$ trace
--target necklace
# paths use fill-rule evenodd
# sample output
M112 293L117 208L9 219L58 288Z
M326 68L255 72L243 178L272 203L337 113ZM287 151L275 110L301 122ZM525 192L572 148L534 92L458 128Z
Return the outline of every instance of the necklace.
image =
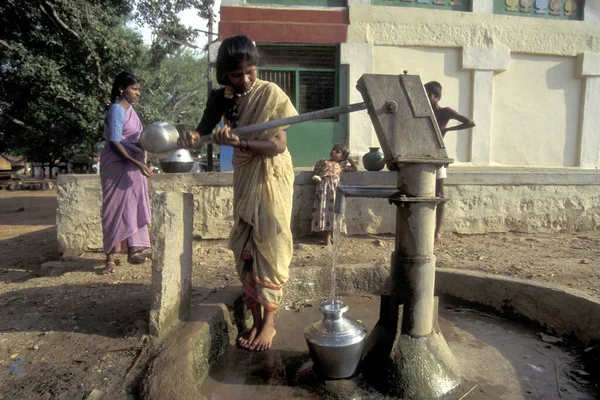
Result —
M246 91L240 94L236 93L235 94L236 97L238 98L243 97L247 95L253 90L255 81L253 82L251 87Z

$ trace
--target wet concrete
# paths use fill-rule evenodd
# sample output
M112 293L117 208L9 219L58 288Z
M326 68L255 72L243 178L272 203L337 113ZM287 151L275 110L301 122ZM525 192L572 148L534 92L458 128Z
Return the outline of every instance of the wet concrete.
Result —
M440 304L440 325L445 338L472 390L463 398L468 400L501 399L511 400L522 399L545 399L582 400L596 398L588 388L572 378L572 370L581 368L575 355L562 348L542 342L537 336L537 332L512 321L474 310L447 304ZM318 399L324 396L316 392L314 385L297 385L299 372L305 370L310 360L302 331L306 325L320 319L322 315L318 310L318 302L313 302L309 308L298 307L279 311L276 323L277 333L272 351L256 353L233 347L223 356L211 371L202 389L202 393L210 400L261 399ZM378 319L379 300L377 296L355 298L342 298L350 307L348 315L361 321L371 331Z

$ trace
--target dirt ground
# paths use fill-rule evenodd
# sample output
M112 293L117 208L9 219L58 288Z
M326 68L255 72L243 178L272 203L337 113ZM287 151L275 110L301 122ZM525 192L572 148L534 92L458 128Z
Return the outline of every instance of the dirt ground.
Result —
M56 191L0 191L0 325L0 399L100 399L137 399L136 382L151 351L147 323L150 304L151 265L129 265L124 258L114 275L102 275L103 255L98 253L84 253L81 257L59 261L56 240ZM545 234L527 234L517 233L474 235L447 235L443 244L436 249L437 266L473 270L558 284L580 290L600 299L600 231ZM195 242L194 283L194 301L198 302L227 285L238 283L225 240L207 240ZM343 237L338 260L342 264L371 263L388 263L395 239L391 236L364 236L360 237ZM296 268L307 266L329 266L331 258L331 249L321 245L318 237L298 239L292 266Z

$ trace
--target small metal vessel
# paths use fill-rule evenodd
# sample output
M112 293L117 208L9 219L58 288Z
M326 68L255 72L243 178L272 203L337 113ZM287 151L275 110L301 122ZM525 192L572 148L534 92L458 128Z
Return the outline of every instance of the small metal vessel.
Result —
M350 309L344 302L337 300L332 304L331 299L321 303L319 308L323 315L323 319L307 326L304 330L304 336L307 342L313 363L314 372L322 379L341 379L350 377L356 372L362 353L367 331L364 325L353 319L342 316Z
M191 171L194 165L194 160L191 155L189 151L184 149L180 149L175 151L172 155L166 158L160 160L160 165L162 170L167 173L187 173Z
M140 138L140 144L145 151L155 154L160 159L170 157L178 148L177 141L179 137L179 134L176 128L167 122L156 122L145 127L142 132Z

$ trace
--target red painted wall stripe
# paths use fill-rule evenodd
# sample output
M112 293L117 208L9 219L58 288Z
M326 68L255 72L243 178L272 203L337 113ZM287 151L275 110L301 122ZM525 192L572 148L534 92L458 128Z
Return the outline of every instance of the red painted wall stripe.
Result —
M244 34L259 43L306 44L337 44L345 42L347 38L348 11L300 10L287 10L244 7L221 7L221 17L219 25L219 38L223 39L231 35Z
M295 22L318 23L349 24L349 19L347 10L340 10L330 11L321 9L307 10L274 9L270 8L236 7L228 7L224 6L220 8L220 21L230 22L228 21L281 22Z

